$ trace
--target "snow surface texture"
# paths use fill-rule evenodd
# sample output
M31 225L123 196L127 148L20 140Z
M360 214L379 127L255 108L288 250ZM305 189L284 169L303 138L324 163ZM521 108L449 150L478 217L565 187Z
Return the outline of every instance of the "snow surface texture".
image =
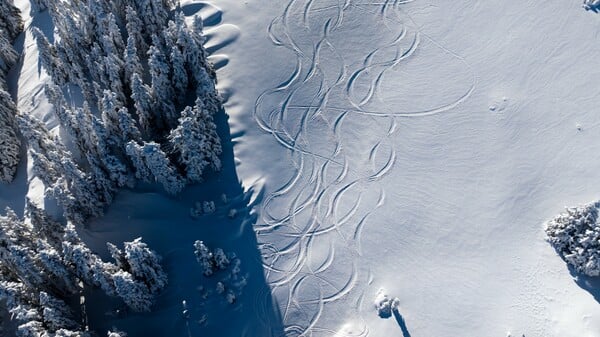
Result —
M575 60L598 56L600 16L582 9L580 1L509 2L355 1L324 1L292 0L277 2L221 0L227 18L244 32L238 41L222 50L230 56L229 65L218 72L221 87L231 94L225 108L232 117L232 132L241 136L235 148L239 173L244 183L264 185L263 207L256 227L267 275L288 334L315 336L347 335L376 336L401 335L398 326L374 315L371 300L381 286L401 298L406 327L413 336L506 336L509 331L528 336L596 336L600 330L599 287L577 284L547 241L543 226L564 204L594 199L600 185L600 136L597 115L598 71Z
M565 213L563 213L548 222L546 232L548 236L548 240L564 259L579 272L589 276L600 276L600 225L598 222L598 215L600 202L595 202L579 207L567 208Z
M200 11L207 19L209 49L218 68L219 91L226 95L232 135L224 140L224 171L204 186L186 189L180 197L167 198L151 185L120 193L104 218L94 221L81 235L94 251L103 251L106 241L123 242L141 236L164 258L170 285L157 304L161 311L126 318L103 301L89 312L90 327L105 331L114 327L136 336L184 336L209 335L232 336L408 336L505 336L512 330L519 336L596 336L600 330L599 288L577 285L545 239L543 224L566 203L580 203L598 196L600 135L597 118L598 70L581 61L600 55L599 16L581 9L581 1L432 2L423 0L374 2L289 0L285 1L219 0L222 9L192 1L181 2L186 16ZM250 275L247 288L232 307L225 299L204 301L198 289L204 276L190 248L197 239L243 257L243 265ZM18 105L55 127L46 101L39 96L36 50L29 30L22 42L26 49L18 93ZM402 299L403 325L374 315L372 300L381 286ZM12 204L20 191L39 199L41 185L34 180L27 190L18 178L9 191L0 189L1 205ZM215 200L226 192L230 201L216 204L215 213L193 220L188 215L196 200ZM265 206L257 216L247 206L262 201ZM226 217L228 209L241 210L232 220ZM104 296L93 292L85 295L91 302ZM224 118L217 121L221 129L228 129ZM251 229L256 221L259 243ZM20 177L28 176L23 164Z

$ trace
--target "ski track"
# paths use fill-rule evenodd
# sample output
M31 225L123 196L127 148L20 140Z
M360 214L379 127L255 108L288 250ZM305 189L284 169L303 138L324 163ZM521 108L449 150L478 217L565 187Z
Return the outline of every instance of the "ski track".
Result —
M363 252L361 236L371 215L386 202L382 179L396 167L396 153L393 139L397 129L397 120L403 118L420 118L449 111L468 99L476 86L475 76L465 60L424 34L408 14L403 11L402 5L415 0L391 0L375 3L362 3L350 0L330 0L325 3L312 0L290 0L282 14L271 21L268 27L268 35L274 45L291 51L296 58L294 68L280 84L259 96L254 107L254 118L260 128L273 136L278 143L288 150L295 170L287 182L265 196L260 222L256 225L266 276L281 307L286 336L346 336L345 332L318 325L328 305L337 301L363 302L364 291L373 278L368 272L359 268L359 259ZM443 52L463 63L466 72L471 72L473 80L465 94L437 107L413 111L387 105L380 98L381 80L405 61L410 59L421 46L426 39ZM388 38L366 43L362 58L344 52L344 41L336 40L336 34L352 28L344 25L357 15L367 24L378 22ZM358 151L348 158L354 139L346 131L359 131L350 123L361 123L372 132L362 137ZM359 307L350 306L351 314L361 327L355 336L368 336L369 330L358 314ZM264 312L264 303L257 303L258 310ZM363 162L357 162L356 158L364 158ZM340 274L346 278L341 283Z

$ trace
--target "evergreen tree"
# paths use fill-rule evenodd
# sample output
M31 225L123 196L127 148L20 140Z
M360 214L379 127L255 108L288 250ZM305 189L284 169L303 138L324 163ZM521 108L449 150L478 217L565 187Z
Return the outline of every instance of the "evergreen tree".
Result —
M0 31L5 32L6 36L7 40L14 40L19 33L23 30L23 23L21 18L21 14L18 8L14 4L13 0L6 0L0 3Z
M162 124L161 127L167 127L172 124L175 119L175 108L173 104L174 89L171 85L171 70L161 49L155 45L152 45L149 49L148 54L149 58L148 62L151 79L151 89L155 104L154 109L156 111L160 111L160 120Z
M15 123L16 108L10 96L7 92L0 88L0 182L9 182L13 180L20 157L20 150L21 142L16 133L16 121Z
M114 284L119 297L133 310L139 312L149 312L152 305L152 297L148 291L147 287L141 282L134 280L130 273L121 270L113 274Z
M140 126L145 135L147 136L151 134L155 128L154 124L155 122L155 118L153 114L153 107L154 105L151 90L148 86L144 84L139 74L138 73L134 73L131 78L131 89L132 93L131 96L134 102L134 106L136 110Z
M132 141L127 144L127 152L136 170L136 175L142 179L149 179L150 174L154 177L155 181L161 184L167 193L174 194L180 192L184 185L176 170L171 164L166 154L161 149L159 144L152 142L144 142L142 146Z
M143 282L146 284L151 294L157 293L165 287L167 283L167 277L160 264L160 257L153 251L148 248L146 244L141 241L140 237L131 242L125 242L124 255L130 272L134 278Z
M177 128L173 129L168 138L171 146L177 154L178 161L184 166L187 180L194 182L198 182L202 180L202 176L206 167L210 167L214 170L218 170L222 167L219 157L222 151L220 141L216 131L216 126L213 121L212 114L204 108L202 101L198 99L194 108L187 107L182 111Z
M173 46L170 56L171 62L173 68L172 85L175 94L176 102L179 103L183 102L186 94L188 90L188 77L187 72L185 68L185 61L183 55L177 46Z

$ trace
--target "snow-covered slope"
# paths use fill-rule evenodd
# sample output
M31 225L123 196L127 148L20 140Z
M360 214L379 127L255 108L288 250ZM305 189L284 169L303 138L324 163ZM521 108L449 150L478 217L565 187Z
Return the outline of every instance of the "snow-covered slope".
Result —
M172 198L151 185L120 192L104 217L93 221L80 234L93 250L108 257L104 243L130 241L140 236L163 257L170 282L152 314L124 314L112 310L119 305L94 292L85 294L90 327L102 332L114 327L129 332L131 336L432 336L600 336L600 281L572 274L553 248L545 242L544 223L569 206L597 200L600 189L600 124L597 117L598 71L593 62L600 53L600 14L585 10L578 0L479 2L470 1L258 0L219 0L215 5L189 0L181 3L187 17L199 13L206 18L207 46L218 69L219 90L227 99L228 124L223 114L217 120L224 150L222 172ZM41 92L45 75L39 71L30 25L48 28L48 16L39 15L26 20L26 33L17 43L24 51L23 62L14 69L11 86L21 112L34 114L56 133L58 124ZM209 248L235 253L241 264L206 278L194 255L194 241L203 240ZM24 194L40 200L42 184L28 177L24 159L14 183L0 189L0 205L21 209ZM203 201L215 201L217 212L194 219L189 211ZM392 317L382 318L373 303L383 295L393 300ZM25 13L30 13L26 1L18 1Z
M239 174L245 183L264 183L265 196L257 227L267 275L289 334L318 336L345 335L389 336L403 333L396 321L380 319L371 303L381 287L400 300L399 308L411 336L505 336L508 332L521 336L596 336L600 330L599 288L575 282L565 263L545 241L544 223L569 206L594 200L600 191L599 124L597 115L598 69L588 63L600 54L600 15L584 10L579 1L516 1L494 2L452 1L244 1L220 1L227 20L238 25L243 33L236 43L224 48L231 62L219 72L221 85L231 92L227 110L232 116L233 133L242 135L235 148Z

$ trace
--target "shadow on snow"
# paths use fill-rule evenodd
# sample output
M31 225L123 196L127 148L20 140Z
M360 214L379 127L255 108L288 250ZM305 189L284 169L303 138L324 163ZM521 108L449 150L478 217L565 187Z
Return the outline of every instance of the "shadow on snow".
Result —
M141 236L146 243L164 258L163 265L169 276L169 284L160 296L151 314L123 313L123 306L120 301L108 298L97 289L86 292L86 311L91 330L101 332L115 327L128 333L130 337L145 336L244 336L278 337L284 336L283 323L264 275L262 261L253 227L257 217L252 207L261 200L261 193L250 187L246 191L239 181L235 168L232 140L225 112L220 112L216 119L223 146L223 167L221 172L209 175L204 183L189 187L175 197L168 197L156 186L142 184L134 190L123 190L117 196L104 217L93 220L87 228L79 230L83 240L106 260L110 260L106 245L107 241L120 245ZM203 276L200 265L195 260L193 244L195 240L203 240L210 249L221 248L226 252L234 252L241 261L241 274L247 276L247 283L233 304L227 303L225 296L216 294L215 285L225 274L218 272L210 277ZM215 201L216 212L196 219L189 215L196 202ZM188 316L183 314L183 300L187 302ZM228 215L232 208L238 212L232 219ZM212 294L205 299L201 298L208 290ZM226 201L221 200L223 194L227 196Z

